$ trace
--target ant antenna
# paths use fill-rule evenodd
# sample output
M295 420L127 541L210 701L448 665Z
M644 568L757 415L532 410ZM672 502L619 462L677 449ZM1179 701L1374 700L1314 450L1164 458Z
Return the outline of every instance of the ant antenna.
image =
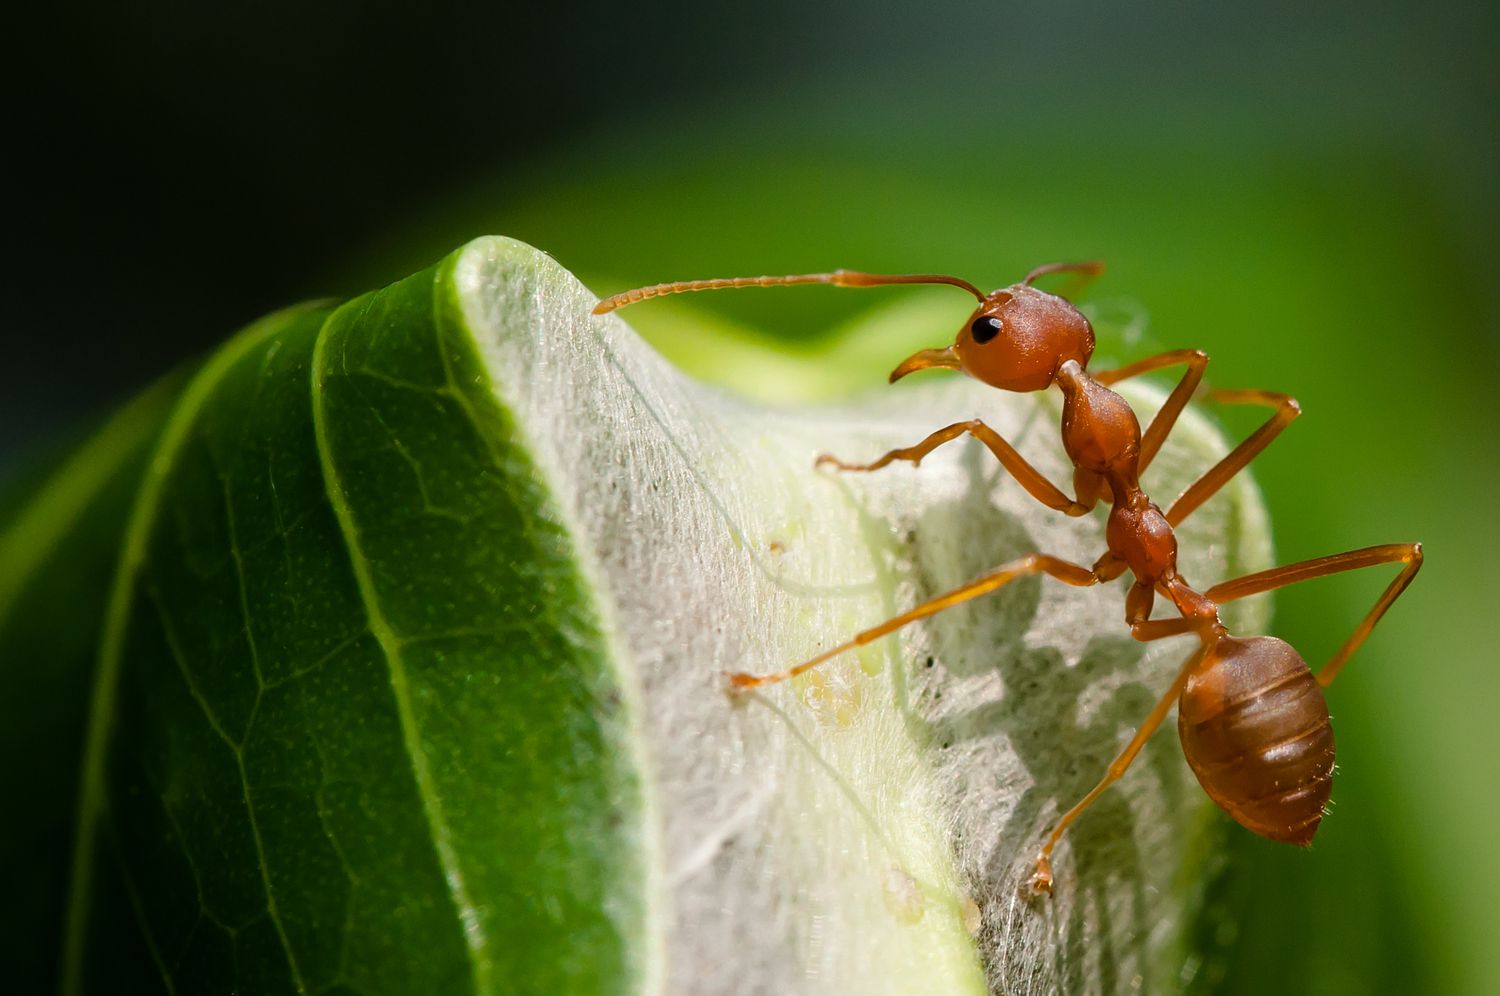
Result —
M970 293L979 301L984 301L986 296L976 286L961 278L940 274L882 275L840 269L830 273L709 279L660 284L627 291L601 300L593 310L593 314L604 314L624 306L657 297L679 293L747 287L768 287L804 284L826 284L842 287L872 287L903 284L943 284L958 287Z
M1023 286L1031 286L1039 277L1061 272L1069 272L1076 273L1085 279L1097 276L1104 271L1104 263L1098 260L1081 262L1044 264L1031 270L1022 281Z

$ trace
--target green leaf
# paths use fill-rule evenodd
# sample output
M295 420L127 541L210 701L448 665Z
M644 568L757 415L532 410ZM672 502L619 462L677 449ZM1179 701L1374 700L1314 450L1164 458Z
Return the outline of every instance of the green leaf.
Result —
M1064 481L1050 397L995 398L975 384L936 377L848 408L792 411L756 407L684 379L615 319L590 316L593 296L547 257L508 239L481 239L424 273L343 306L284 312L240 334L205 365L177 399L135 496L100 640L63 947L64 992L114 990L146 969L167 990L264 992L979 992L990 986L1172 985L1194 961L1203 864L1211 863L1216 827L1169 733L1153 740L1128 778L1081 821L1059 853L1057 898L1029 905L1018 895L1042 833L1091 784L1180 662L1180 645L1137 646L1124 635L1119 587L1080 591L1033 579L737 703L722 693L721 669L772 670L995 564L1038 548L1084 562L1102 550L1102 517L1071 520L1036 506L974 446L954 444L915 467L845 478L812 471L813 453L874 454L976 410ZM1184 571L1207 581L1267 561L1266 524L1252 486L1241 483L1205 507L1183 531ZM1171 493L1225 449L1215 431L1189 417L1152 469L1152 489Z
M0 793L11 815L0 823L0 880L6 884L7 901L0 909L0 932L7 940L7 976L18 992L52 989L58 958L56 936L63 914L76 777L82 747L90 681L120 535L152 446L183 378L169 377L120 411L25 496L25 504L0 527L0 702L6 707L0 727Z

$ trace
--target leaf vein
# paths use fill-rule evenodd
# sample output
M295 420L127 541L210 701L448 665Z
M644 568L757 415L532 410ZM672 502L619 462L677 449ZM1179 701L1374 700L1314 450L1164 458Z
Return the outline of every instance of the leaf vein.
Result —
M61 994L74 996L82 991L90 907L99 830L108 802L106 763L123 660L123 646L139 571L146 558L146 545L160 511L165 483L205 404L228 370L257 346L271 339L305 316L317 313L312 305L279 312L242 331L206 363L179 396L156 442L146 476L139 487L122 542L120 557L111 586L91 698L80 774L70 878L64 916Z
M142 899L137 885L125 860L115 862L120 871L126 894L141 931L142 936L151 958L159 973L163 984L169 996L175 996L177 990L171 973L181 961L197 929L198 920L188 932L183 951L179 953L171 968L167 965L149 927Z
M477 907L473 901L452 838L414 712L410 684L401 650L401 641L381 607L372 574L329 442L322 374L328 367L329 325L325 324L315 345L310 373L310 386L316 446L328 496L344 541L359 594L367 614L370 629L386 657L398 720L424 814L451 899L462 928L464 942L472 955L472 979L475 992L489 992L488 961L482 954L488 943Z
M240 743L229 733L201 690L189 667L184 653L159 591L152 584L143 585L143 590L155 610L163 631L164 637L176 668L187 686L189 693L204 714L210 727L237 756L240 750Z

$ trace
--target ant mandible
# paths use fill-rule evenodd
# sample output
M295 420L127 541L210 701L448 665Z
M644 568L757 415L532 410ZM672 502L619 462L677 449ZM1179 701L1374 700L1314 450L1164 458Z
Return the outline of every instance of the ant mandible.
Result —
M940 274L884 275L842 270L828 273L687 281L640 288L605 299L593 310L597 314L659 296L692 291L805 284L869 287L903 284L946 284L966 290L980 302L949 347L918 351L894 369L890 382L922 369L955 369L1003 391L1032 392L1059 386L1063 396L1061 442L1074 468L1072 497L1040 473L994 430L978 419L955 422L911 446L892 450L870 463L852 464L823 454L815 462L845 471L875 471L900 459L917 464L936 447L965 435L976 437L1038 502L1071 516L1085 515L1101 501L1109 504L1105 552L1090 568L1038 552L1021 557L870 629L794 667L769 675L730 674L731 688L742 690L790 679L840 654L1026 576L1044 574L1078 588L1109 582L1130 571L1135 579L1125 598L1125 622L1138 642L1195 633L1200 644L1098 783L1060 818L1038 853L1032 888L1051 892L1053 850L1071 823L1126 771L1177 700L1180 736L1187 761L1208 795L1243 827L1273 840L1307 847L1321 822L1330 793L1336 751L1323 689L1328 686L1421 568L1421 544L1381 545L1277 567L1196 591L1177 571L1175 528L1265 449L1301 412L1289 395L1260 390L1211 391L1213 401L1273 407L1272 416L1182 493L1164 512L1141 488L1140 480L1203 378L1209 356L1196 349L1171 350L1106 372L1087 371L1096 340L1090 322L1067 300L1034 287L1038 277L1063 271L1090 277L1103 270L1097 262L1048 264L1032 270L1020 283L985 294L967 280ZM1359 625L1316 676L1294 648L1273 636L1232 637L1219 617L1222 604L1322 576L1388 563L1404 565ZM1126 400L1109 388L1126 379L1181 364L1187 370L1144 431ZM1158 593L1180 613L1176 618L1150 619Z

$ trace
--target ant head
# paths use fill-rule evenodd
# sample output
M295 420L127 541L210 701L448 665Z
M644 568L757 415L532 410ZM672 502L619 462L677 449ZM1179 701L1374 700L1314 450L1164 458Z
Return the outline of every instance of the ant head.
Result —
M905 360L891 375L892 382L913 371L934 367L958 369L983 382L1006 391L1027 392L1045 389L1052 384L1061 365L1071 358L1085 368L1096 344L1091 324L1070 302L1024 283L995 291L985 297L960 330L953 345L944 349L924 350Z

